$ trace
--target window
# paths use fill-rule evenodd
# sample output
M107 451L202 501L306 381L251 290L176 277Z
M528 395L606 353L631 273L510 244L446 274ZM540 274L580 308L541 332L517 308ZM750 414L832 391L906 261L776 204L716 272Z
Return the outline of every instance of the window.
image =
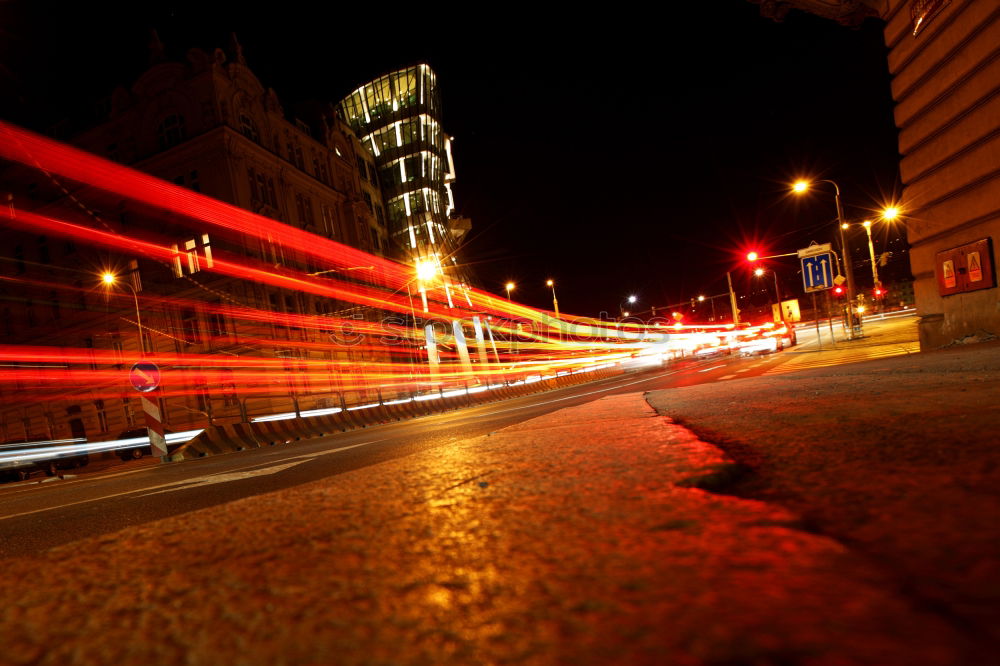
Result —
M94 347L94 342L93 338L84 338L84 348L91 350L88 355L90 356L89 369L93 370L97 369L96 357L93 351Z
M107 414L105 410L105 402L101 399L96 399L94 403L97 415L99 430L102 432L108 432L108 421Z
M382 206L376 204L375 208L375 212L376 218L380 226L385 226L385 221L384 210Z
M369 179L372 184L376 185L378 184L377 173L376 167L371 163L367 164L369 175Z
M265 175L263 172L259 172L248 166L248 178L250 186L252 201L266 204L277 210L278 205L273 177Z
M257 126L252 117L245 113L240 112L239 116L240 132L247 138L256 143L260 144L260 135Z
M134 426L136 423L136 415L131 401L127 398L122 398L122 405L125 425Z
M373 212L374 210L373 204L371 196L367 191L363 191L362 196L369 210L369 212Z
M289 141L287 144L288 156L288 160L301 170L304 170L304 161L301 147L295 143Z
M185 137L185 125L183 116L176 114L170 114L163 119L157 129L157 135L160 149L165 150L179 144Z
M296 207L299 221L304 225L314 225L314 220L311 199L307 196L300 193L296 193Z
M333 208L326 204L321 204L321 210L322 218L325 230L329 236L336 236L336 225Z
M120 370L124 368L124 349L122 340L116 333L112 339L112 348L116 361L115 368Z
M356 156L358 166L360 178L364 181L368 180L366 166L367 168L367 163L361 155Z
M187 309L182 312L182 328L186 341L190 344L198 344L201 340L196 311L191 309Z
M330 185L329 174L325 160L318 156L314 156L313 160L314 172L316 178L325 184Z

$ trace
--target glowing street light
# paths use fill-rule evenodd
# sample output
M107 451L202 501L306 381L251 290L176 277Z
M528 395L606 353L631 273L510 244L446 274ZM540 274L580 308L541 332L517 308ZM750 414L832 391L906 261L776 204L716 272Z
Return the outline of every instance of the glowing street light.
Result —
M844 265L847 281L848 322L849 338L854 338L854 318L850 307L854 302L855 289L853 273L853 266L844 234L844 230L848 227L844 217L840 196L839 186L834 181L825 179L816 181L830 184L834 186L836 208L840 229L841 247L844 258ZM807 191L811 186L810 182L803 180L798 180L792 186L792 191L797 194L801 194Z
M145 346L142 331L141 319L137 292L134 286L127 281L121 282L132 291L134 299L139 347L140 356L144 356L145 352ZM110 272L104 272L101 277L103 284L109 288L118 283L117 276Z
M550 287L552 291L552 295L554 311L557 319L559 318L559 310L558 303L554 286L554 280L548 279L546 282L546 286Z
M705 300L705 296L703 295L699 295L696 299L700 302L704 302Z
M890 221L895 221L900 215L900 211L898 207L894 206L890 206L885 208L882 212L881 216L883 220Z
M630 304L634 304L637 300L637 297L633 295L630 295L627 300Z
M509 303L511 300L511 293L515 288L515 283L511 282L507 282L505 286L507 296Z
M416 262L415 268L417 277L421 282L428 282L434 279L435 276L438 272L438 268L435 262L425 259L421 259Z
M747 260L750 262L756 262L759 257L758 253L754 251L750 251L746 256Z

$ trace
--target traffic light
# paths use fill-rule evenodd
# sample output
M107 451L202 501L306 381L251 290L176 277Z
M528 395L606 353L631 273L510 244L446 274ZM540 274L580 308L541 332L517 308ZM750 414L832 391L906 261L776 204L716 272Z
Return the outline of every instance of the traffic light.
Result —
M836 286L833 290L835 297L841 297L843 296L845 292L844 288L840 286Z
M758 257L759 259L759 254L755 251L750 251L746 256L747 260L752 263L753 262L757 261Z
M873 291L875 299L880 299L885 295L886 291L883 287L877 286Z

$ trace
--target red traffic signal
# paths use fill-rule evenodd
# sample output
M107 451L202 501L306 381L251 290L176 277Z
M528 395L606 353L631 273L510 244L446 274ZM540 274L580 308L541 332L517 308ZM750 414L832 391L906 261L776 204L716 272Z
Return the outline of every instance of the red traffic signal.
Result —
M838 297L843 295L845 290L844 289L844 288L840 286L836 286L833 290L834 294Z
M757 261L758 257L759 259L759 254L755 251L750 251L746 256L747 260L752 263L753 262Z
M873 292L876 299L880 298L884 296L886 292L886 290L880 287L875 287Z

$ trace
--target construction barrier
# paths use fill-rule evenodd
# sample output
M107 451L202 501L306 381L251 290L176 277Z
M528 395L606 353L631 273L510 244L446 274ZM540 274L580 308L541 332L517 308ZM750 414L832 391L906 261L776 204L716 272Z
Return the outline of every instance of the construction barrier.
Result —
M411 399L405 402L369 406L316 416L211 426L173 453L169 458L174 461L220 454L268 445L284 444L370 426L455 410L474 405L514 398L617 376L623 373L620 367L615 366L587 372L567 374L548 379L497 388L490 387L486 390L470 393L466 390L460 394L424 400Z

